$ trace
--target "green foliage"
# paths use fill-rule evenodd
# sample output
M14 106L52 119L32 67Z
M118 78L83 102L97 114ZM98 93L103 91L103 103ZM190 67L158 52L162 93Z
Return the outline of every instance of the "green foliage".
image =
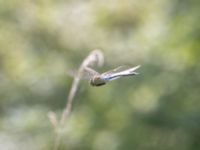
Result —
M61 132L62 138L60 149L66 150L133 150L196 150L200 149L200 99L200 75L200 65L199 61L200 55L199 46L200 37L199 0L154 0L150 1L144 0L122 0L103 0L99 1L91 0L61 0L57 1L41 0L32 1L23 0L0 1L0 105L0 149L43 150L53 149L54 137L54 130L46 115L50 111L54 111L59 117L64 107L73 77L67 76L67 72L76 69L92 49L100 48L105 53L105 67L95 69L103 72L123 64L136 65L141 64L142 66L139 70L140 74L132 78L125 78L112 82L107 85L98 88L90 87L87 82L82 80L74 101L72 113L64 128Z

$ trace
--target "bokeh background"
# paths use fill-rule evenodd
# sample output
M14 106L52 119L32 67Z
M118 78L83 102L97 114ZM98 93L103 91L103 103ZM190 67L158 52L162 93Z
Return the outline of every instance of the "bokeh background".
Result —
M89 52L95 49L101 49L105 57L105 64L102 68L94 67L98 71L103 72L121 65L143 65L139 70L140 75L130 78L123 78L101 87L96 88L89 86L87 81L82 80L74 100L72 113L62 132L62 142L59 150L192 150L200 150L200 23L200 0L67 0L0 0L0 150L49 150L53 148L55 136L53 128L47 116L49 111L54 111L59 119L65 105L67 97L73 78L67 75L68 70L76 70Z

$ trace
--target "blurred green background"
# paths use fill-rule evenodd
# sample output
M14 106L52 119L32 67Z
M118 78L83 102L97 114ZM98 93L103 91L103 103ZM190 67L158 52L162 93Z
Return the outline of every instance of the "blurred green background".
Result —
M59 150L192 150L200 150L200 144L200 42L200 0L86 0L0 0L0 150L52 150L55 136L53 128L47 116L48 111L54 111L59 118L65 105L67 96L73 79L65 73L71 70L77 69L83 60L91 50L98 48L103 51L105 58L105 65L101 68L94 68L101 72L126 64L134 66L141 64L140 75L130 78L125 78L114 81L104 86L96 88L89 86L87 81L81 81L78 91L74 100L72 113L62 133L62 142Z

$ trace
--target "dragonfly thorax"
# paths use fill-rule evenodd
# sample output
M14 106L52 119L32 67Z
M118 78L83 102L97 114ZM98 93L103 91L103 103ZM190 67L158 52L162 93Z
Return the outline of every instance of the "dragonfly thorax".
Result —
M101 77L99 76L94 76L94 77L90 79L90 84L93 86L100 86L106 84L105 80L101 79Z

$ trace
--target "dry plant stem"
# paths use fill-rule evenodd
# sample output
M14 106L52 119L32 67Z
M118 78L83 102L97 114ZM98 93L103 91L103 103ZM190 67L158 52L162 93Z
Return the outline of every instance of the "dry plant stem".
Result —
M59 123L59 128L58 130L63 128L65 120L67 119L70 114L72 106L73 99L77 90L79 82L80 82L80 78L79 76L81 75L79 75L75 77L72 84L69 94L66 106L62 114L61 119ZM59 130L58 132L57 130L56 135L57 133L55 141L54 150L58 150L60 144L61 138L61 133L60 135Z
M93 51L85 58L80 67L78 71L78 73L75 77L72 84L67 100L66 106L62 114L62 116L60 122L61 127L64 124L65 120L70 114L72 106L72 103L75 95L81 78L84 68L88 67L90 65L94 65L94 63L97 63L100 67L103 63L103 56L101 52L102 51L96 50Z
M84 70L84 68L94 64L95 63L97 63L100 67L103 63L103 56L100 50L94 50L85 58L80 67L78 71L78 73L74 78L70 91L68 96L66 105L64 109L59 123L56 132L56 137L54 146L54 150L58 150L59 146L61 142L61 133L60 135L59 130L63 128L65 121L69 116L71 112L73 100L75 96L76 92L78 88L79 83L82 76L82 74Z
M70 114L72 106L73 99L76 93L81 77L80 78L81 73L80 73L82 69L80 68L78 75L76 76L75 77L72 84L69 94L67 103L65 108L62 114L60 122L60 125L63 126L66 118L68 118L68 117Z

